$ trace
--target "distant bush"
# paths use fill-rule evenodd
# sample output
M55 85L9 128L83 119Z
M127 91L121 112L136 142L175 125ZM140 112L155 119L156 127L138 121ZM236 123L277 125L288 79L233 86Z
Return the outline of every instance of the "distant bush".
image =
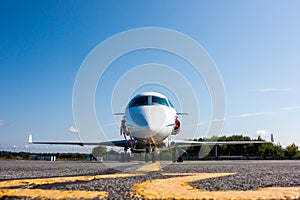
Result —
M0 151L0 158L3 159L29 159L30 155L45 156L56 156L57 159L66 160L84 160L91 155L87 154L75 153L38 153L20 152L14 152L4 151Z

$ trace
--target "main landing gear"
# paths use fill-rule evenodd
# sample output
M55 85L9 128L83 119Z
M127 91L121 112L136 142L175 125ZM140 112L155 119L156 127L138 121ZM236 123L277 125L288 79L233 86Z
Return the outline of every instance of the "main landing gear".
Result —
M130 155L131 154L126 151L129 149L125 148L124 151L124 158L125 162L130 162L131 160Z
M178 149L179 151L178 147L174 147L172 150L172 161L173 163L178 162L183 162L182 156L180 155L178 155Z
M146 146L145 161L146 163L149 162L149 156L151 159L152 163L156 162L154 147L150 146L152 145L148 145Z

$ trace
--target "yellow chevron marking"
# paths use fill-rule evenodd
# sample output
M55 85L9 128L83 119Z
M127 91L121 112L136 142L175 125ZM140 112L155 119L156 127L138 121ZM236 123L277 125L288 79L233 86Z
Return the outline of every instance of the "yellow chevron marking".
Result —
M150 180L134 185L131 194L132 197L148 199L228 199L235 199L239 200L248 199L300 199L300 187L285 187L261 188L256 190L248 191L204 191L191 187L188 183L211 178L215 178L232 175L235 173L161 173L165 176L177 176L171 178ZM61 190L27 189L29 188L11 189L11 187L18 187L39 185L61 183L70 183L78 181L88 181L109 178L122 178L136 176L141 176L144 174L111 174L107 175L85 176L64 177L46 178L0 181L0 199L4 197L24 197L44 199L80 199L105 198L109 196L108 192L103 191ZM153 171L160 170L160 166L158 162L148 165L138 169L144 171Z
M8 189L11 187L26 186L31 185L29 186L39 185L59 183L70 183L78 181L88 181L101 179L114 178L123 178L125 177L140 176L144 174L110 174L106 175L84 176L64 177L46 178L30 179L16 180L0 181L0 199L4 197L25 197L45 199L79 199L100 198L104 198L108 196L108 192L102 191L91 191L71 190L65 191L55 190L33 189Z
M31 198L48 199L84 199L103 198L108 197L108 192L100 191L101 192L95 191L91 191L71 190L63 191L57 190L53 190L33 189L3 189L5 190L0 189L0 199L4 197L27 197Z
M161 171L160 162L156 162L151 164L145 165L143 166L136 170L139 171L146 171L144 172L151 171Z
M216 199L220 199L224 200L235 199L239 200L250 199L300 199L300 187L287 187L261 188L256 190L248 191L204 191L191 187L188 183L206 179L232 175L232 173L214 173L192 174L188 175L185 173L183 177L176 177L164 179L160 179L150 180L137 184L133 185L133 191L131 194L132 197L148 199ZM179 174L164 174L167 175L181 175Z

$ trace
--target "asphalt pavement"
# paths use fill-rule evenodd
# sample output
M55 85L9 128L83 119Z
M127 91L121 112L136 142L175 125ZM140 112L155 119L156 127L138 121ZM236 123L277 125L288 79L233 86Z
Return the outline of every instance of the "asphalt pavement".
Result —
M295 187L296 189L293 195L294 199L300 198L300 161L211 161L189 162L178 163L160 162L159 170L141 171L137 170L146 165L144 162L119 163L117 162L104 163L94 162L60 162L38 161L0 161L0 199L33 199L42 198L42 196L34 195L40 191L47 197L47 191L67 191L70 193L78 191L103 191L107 195L95 197L85 197L96 199L99 197L106 199L128 199L151 198L151 197L134 195L136 184L151 180L162 179L168 179L171 177L182 176L193 173L197 174L202 173L209 173L213 174L220 173L226 173L231 174L215 178L208 178L201 180L192 181L189 185L193 188L203 191L243 191L256 190L260 188L285 187ZM102 175L115 175L118 174L131 175L127 177L107 177L103 178ZM64 177L83 177L84 175L87 179L65 180ZM36 178L44 180L37 183L28 181ZM50 177L61 177L62 179L52 181ZM22 179L26 183L15 183L14 181ZM71 198L71 196L65 196L61 198ZM175 198L178 191L174 191Z

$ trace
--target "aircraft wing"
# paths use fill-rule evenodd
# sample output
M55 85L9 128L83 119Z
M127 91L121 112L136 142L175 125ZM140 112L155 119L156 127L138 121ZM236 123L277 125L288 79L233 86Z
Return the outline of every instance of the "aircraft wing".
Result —
M28 143L31 144L46 144L69 145L77 145L81 146L90 145L96 146L100 145L107 146L127 147L128 147L128 141L126 140L109 141L99 142L60 142L52 141L54 142L44 141L33 141L32 136L33 135L29 135L29 138Z
M226 145L243 144L257 144L270 143L274 143L274 137L272 133L271 136L271 141L252 141L198 141L180 140L174 140L174 144L178 146L183 146L181 147L188 146L197 146L208 145L206 146L213 145Z
M183 146L181 147L188 146L201 146L208 145L206 146L213 145L223 145L240 144L257 144L268 143L270 142L262 141L197 141L179 140L174 140L175 145L178 146Z

